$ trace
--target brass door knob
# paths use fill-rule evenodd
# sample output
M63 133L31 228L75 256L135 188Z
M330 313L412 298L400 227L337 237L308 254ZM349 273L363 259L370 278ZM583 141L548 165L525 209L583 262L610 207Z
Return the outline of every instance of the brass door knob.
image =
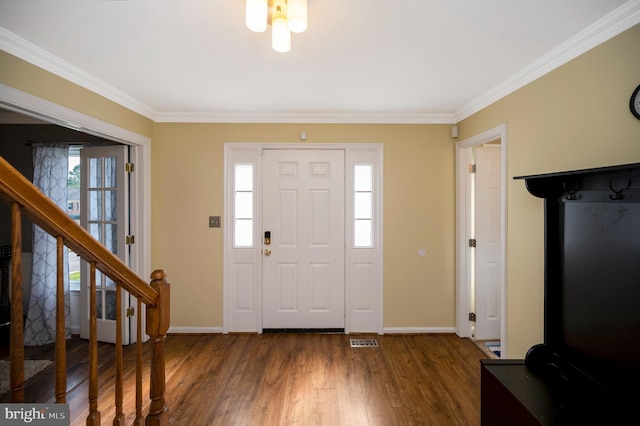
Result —
M265 249L264 251L264 255L266 256L270 256L271 252L271 250L269 249Z

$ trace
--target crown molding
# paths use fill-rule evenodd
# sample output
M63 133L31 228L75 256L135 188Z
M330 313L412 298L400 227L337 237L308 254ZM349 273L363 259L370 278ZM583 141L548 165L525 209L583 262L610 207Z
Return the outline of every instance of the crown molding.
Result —
M408 113L404 114L382 113L302 113L260 113L256 112L248 113L204 113L182 112L160 112L155 115L154 121L159 122L224 123L311 123L338 124L455 124L455 115L451 113Z
M455 113L456 123L466 118L530 83L591 49L625 31L640 22L640 0L630 0L622 6L605 16L538 59L480 96L474 99Z
M54 74L93 92L131 110L148 118L153 119L155 111L147 105L80 69L0 26L0 49L8 53Z
M136 99L102 81L0 26L0 49L6 52L93 92L156 122L226 123L337 123L388 124L392 123L403 124L452 124L456 121L453 113L412 113L402 114L392 113L388 114L382 113L369 114L361 113L310 113L306 114L290 113L236 113L222 112L218 113L198 112L180 112L158 111Z

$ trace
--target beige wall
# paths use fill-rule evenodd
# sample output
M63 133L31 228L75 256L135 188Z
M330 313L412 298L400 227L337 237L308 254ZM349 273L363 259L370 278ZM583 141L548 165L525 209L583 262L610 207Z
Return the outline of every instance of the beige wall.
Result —
M152 266L166 268L172 283L172 327L222 327L222 250L223 238L221 229L208 228L208 216L223 214L223 146L225 142L280 142L302 145L310 143L384 143L384 327L455 327L454 231L454 146L450 138L448 125L400 125L196 124L158 123L155 127L152 156L153 174ZM307 131L307 141L301 144L298 137L301 130ZM424 248L428 254L423 258L417 255L418 248ZM223 226L229 226L228 218L222 218Z
M152 268L166 268L172 285L172 327L222 327L222 232L207 227L207 216L223 214L223 142L298 142L298 133L305 129L309 143L384 143L384 250L384 327L451 327L455 326L454 227L454 147L446 125L278 125L155 123L99 96L0 51L0 82L152 138ZM513 357L523 356L528 347L542 340L543 294L543 233L542 201L529 196L521 181L512 181L512 176L640 161L640 123L628 112L628 98L640 81L640 29L638 25L459 123L460 140L506 122L508 126L508 317L509 354ZM420 247L428 253L423 259L415 254Z
M155 123L104 98L5 53L0 53L0 82L15 88L143 135L152 138L152 269L162 268L167 270L172 287L172 327L222 327L222 231L207 227L207 216L223 214L223 143L228 142L284 142L299 143L299 131L306 130L309 143L384 143L384 253L384 327L455 327L454 232L454 146L449 134L449 125L304 125ZM428 255L419 258L417 250L423 247Z
M640 24L577 58L459 123L460 140L504 123L508 124L508 273L508 349L510 357L522 357L531 345L543 340L543 201L532 196L527 192L522 181L513 181L513 176L640 162L640 122L631 115L628 104L632 92L640 83Z

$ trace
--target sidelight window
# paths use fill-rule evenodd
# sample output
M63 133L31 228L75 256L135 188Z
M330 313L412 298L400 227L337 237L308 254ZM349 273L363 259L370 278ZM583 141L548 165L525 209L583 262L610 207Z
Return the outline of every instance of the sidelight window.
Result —
M253 241L254 205L254 164L248 164L236 163L234 173L234 247L253 247Z
M373 165L369 164L356 164L354 170L354 247L373 247Z

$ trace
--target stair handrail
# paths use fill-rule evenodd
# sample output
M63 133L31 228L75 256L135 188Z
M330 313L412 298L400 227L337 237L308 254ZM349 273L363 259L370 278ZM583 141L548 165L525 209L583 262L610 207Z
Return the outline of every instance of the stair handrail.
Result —
M113 280L121 283L124 289L134 296L141 298L143 303L156 307L158 300L158 292L142 279L114 254L98 241L86 230L79 225L65 212L54 203L2 157L0 155L0 197L10 202L15 202L20 205L23 214L54 237L61 236L65 241L65 245L85 260L96 262L96 268Z
M58 263L61 263L62 245L66 246L90 264L93 294L91 301L93 308L90 319L89 399L90 413L86 420L87 425L100 426L100 413L97 408L98 390L97 339L95 327L95 271L99 270L117 283L117 295L122 287L138 300L138 306L147 305L146 316L146 331L152 346L150 381L150 405L148 414L143 421L141 414L141 368L136 368L136 425L163 426L168 424L168 408L165 402L165 367L164 342L170 323L170 287L163 270L153 271L150 284L142 279L113 253L105 247L4 159L0 155L0 198L11 203L12 229L12 247L17 256L11 261L14 268L12 275L12 303L17 305L12 311L11 332L11 381L12 402L24 402L24 360L22 319L22 296L20 264L21 241L20 224L22 214L57 239L58 247ZM66 398L66 353L64 339L64 314L56 312L56 402L64 402ZM116 376L116 406L118 413L114 424L125 424L122 410L122 342L120 338L116 343L116 369L121 372ZM57 309L63 304L62 290L62 277L58 274ZM140 317L138 317L137 366L141 367Z

